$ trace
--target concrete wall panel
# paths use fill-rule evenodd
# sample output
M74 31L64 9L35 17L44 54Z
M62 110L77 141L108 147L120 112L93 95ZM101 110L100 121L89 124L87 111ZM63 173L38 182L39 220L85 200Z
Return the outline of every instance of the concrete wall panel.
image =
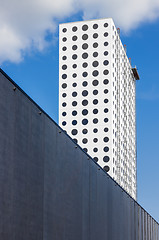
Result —
M90 156L83 152L81 148L73 142L71 138L35 103L0 69L0 87L1 91L0 98L0 220L0 239L5 240L76 240L105 240L103 239L120 240L159 240L159 226L157 222L114 181L111 178L99 165L92 160Z

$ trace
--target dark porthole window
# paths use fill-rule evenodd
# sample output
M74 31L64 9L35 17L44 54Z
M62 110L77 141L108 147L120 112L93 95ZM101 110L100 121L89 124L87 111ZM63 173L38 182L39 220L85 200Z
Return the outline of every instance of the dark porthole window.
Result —
M104 137L103 141L106 142L110 141L109 140L109 138L108 137Z
M98 43L96 41L94 44L93 42L93 47L96 48L98 47Z
M64 82L62 85L62 88L64 88L64 90L67 86L66 82L65 84Z
M73 54L72 57L72 59L75 59L73 60L77 59L77 54Z
M85 81L81 84L85 87L89 84L87 83L89 82Z
M62 116L66 116L67 113L66 112L62 112Z
M62 76L62 79L66 79L67 77L66 73L65 75L64 73Z
M77 83L73 83L72 86L75 87L77 86Z
M77 115L77 111L73 110L75 111L72 111L72 115L75 116Z
M77 76L77 74L75 73L71 76L74 78L78 77Z
M87 138L85 138L81 141L85 144L88 142Z
M62 31L65 33L67 31L66 27L65 29L64 27Z
M94 76L98 76L99 74L100 73L96 70L94 71L93 71L92 75Z
M98 38L98 34L96 33L94 33L93 36L93 38L96 38L94 39Z
M99 62L97 61L95 61L92 63L93 67L97 67L99 64Z
M74 97L78 96L77 95L77 92L73 92L72 95Z
M104 27L108 27L108 23L106 23L105 22Z
M103 169L107 172L109 172L110 168L109 166L104 166Z
M97 29L98 28L98 24L94 24L93 27L93 29Z
M87 72L83 72L82 75L83 77L87 77L88 73Z
M106 95L108 93L108 89L105 89L104 92Z
M83 60L84 59L88 58L88 54L87 53L83 53L82 56Z
M77 129L73 129L71 133L73 134L71 135L77 135L78 132Z
M109 129L106 127L105 129L104 127L104 132L108 132Z
M105 85L109 83L109 80L107 79L106 78L103 82Z
M63 121L62 124L64 127L66 125L66 121Z
M77 36L73 36L72 39L74 41L78 40L77 39Z
M93 121L94 124L97 124L98 123L98 119L96 118L94 118Z
M87 34L83 34L82 37L83 40L87 40L88 39L88 35Z
M98 158L96 157L94 157L94 159L97 163L98 162Z
M62 59L65 60L68 58L65 56L63 56Z
M84 106L88 105L88 101L87 100L83 100L82 103L83 107Z
M68 69L67 68L67 65L63 65L62 68L64 70Z
M104 156L103 159L104 162L109 162L110 159L109 156Z
M104 46L108 46L108 42L104 42Z
M77 48L77 45L73 45L72 48L74 50L78 49Z
M99 82L98 80L93 80L92 84L94 85L92 86L96 86L100 83Z
M63 92L62 97L66 97L67 95L68 94L64 93Z
M103 151L104 149L104 152L108 152L109 151L109 147L104 147Z
M95 138L94 137L93 142L97 143L95 142L98 142L98 140L99 139Z
M98 148L94 148L93 151L96 152L98 151Z
M98 131L97 127L96 129L95 127L93 130L94 133L97 133Z
M63 102L62 105L64 107L67 105L66 102Z
M82 46L83 49L87 49L88 48L88 44L86 43L85 42Z
M88 130L87 129L83 129L82 132L83 134L87 134L88 132Z
M108 99L104 99L104 103L108 103Z
M73 101L72 104L72 106L77 106L77 101Z
M77 123L76 119L75 121L74 119L72 122L72 125L76 125Z
M83 68L86 68L88 65L89 64L85 62L82 64Z
M105 108L104 111L106 114L108 112L108 108Z
M84 151L87 152L88 152L88 149L87 148L83 148Z
M84 31L88 30L88 24L87 26L86 24L82 26L82 30Z
M67 38L65 37L61 40L64 42L68 41L67 40Z
M82 93L83 96L87 96L88 95L88 91L86 90L85 89Z
M73 68L77 68L77 64L73 64L72 66Z
M108 55L108 51L105 51L104 54L106 57Z
M108 75L109 73L109 71L108 70L104 70L103 73L104 75Z
M87 119L83 119L82 122L83 125L87 125L88 124L88 120Z
M87 109L83 109L82 111L82 115L87 115L88 114L88 110Z
M76 144L78 141L77 139L73 139L73 140Z
M62 50L65 51L67 50L67 47L63 47Z
M107 37L108 36L108 32L105 32L104 35L104 37Z
M72 29L73 32L76 32L77 31L77 27L75 25Z
M93 95L97 95L98 94L98 90L94 90L93 93Z
M98 104L98 100L96 99L94 99L93 102L93 104L96 104L94 105Z
M108 118L104 118L104 122L107 123L108 122Z
M108 59L107 61L106 59L103 63L104 65L108 65L109 63Z
M98 112L98 109L94 109L93 112L95 114L99 113Z
M97 57L98 56L98 52L94 52L93 55L93 57Z

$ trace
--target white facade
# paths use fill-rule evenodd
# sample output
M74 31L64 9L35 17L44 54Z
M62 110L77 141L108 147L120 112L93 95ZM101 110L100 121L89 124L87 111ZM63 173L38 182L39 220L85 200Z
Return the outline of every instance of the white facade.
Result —
M59 124L81 146L91 156L136 200L136 130L135 97L135 81L130 62L127 57L116 28L112 19L103 19L61 24L59 30Z

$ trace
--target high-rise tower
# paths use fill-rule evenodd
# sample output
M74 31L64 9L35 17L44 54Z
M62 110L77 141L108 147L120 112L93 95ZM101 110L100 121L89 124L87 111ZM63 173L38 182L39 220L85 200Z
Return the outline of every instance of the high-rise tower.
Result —
M116 28L112 19L103 19L60 24L59 35L59 123L62 128L88 153L136 200L136 123L135 100L135 80L139 78L136 68L132 69L131 65L128 59L124 48L120 40L119 32Z

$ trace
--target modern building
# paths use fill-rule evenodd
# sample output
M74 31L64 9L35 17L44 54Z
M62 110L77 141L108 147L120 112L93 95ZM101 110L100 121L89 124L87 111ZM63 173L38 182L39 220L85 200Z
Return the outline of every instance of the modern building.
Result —
M116 28L112 18L102 19L61 24L59 30L59 124L88 154L92 156L105 171L114 179L136 200L136 134L135 89L136 81L139 77L136 68L132 69L131 65L127 57L126 52L121 42L119 32Z

